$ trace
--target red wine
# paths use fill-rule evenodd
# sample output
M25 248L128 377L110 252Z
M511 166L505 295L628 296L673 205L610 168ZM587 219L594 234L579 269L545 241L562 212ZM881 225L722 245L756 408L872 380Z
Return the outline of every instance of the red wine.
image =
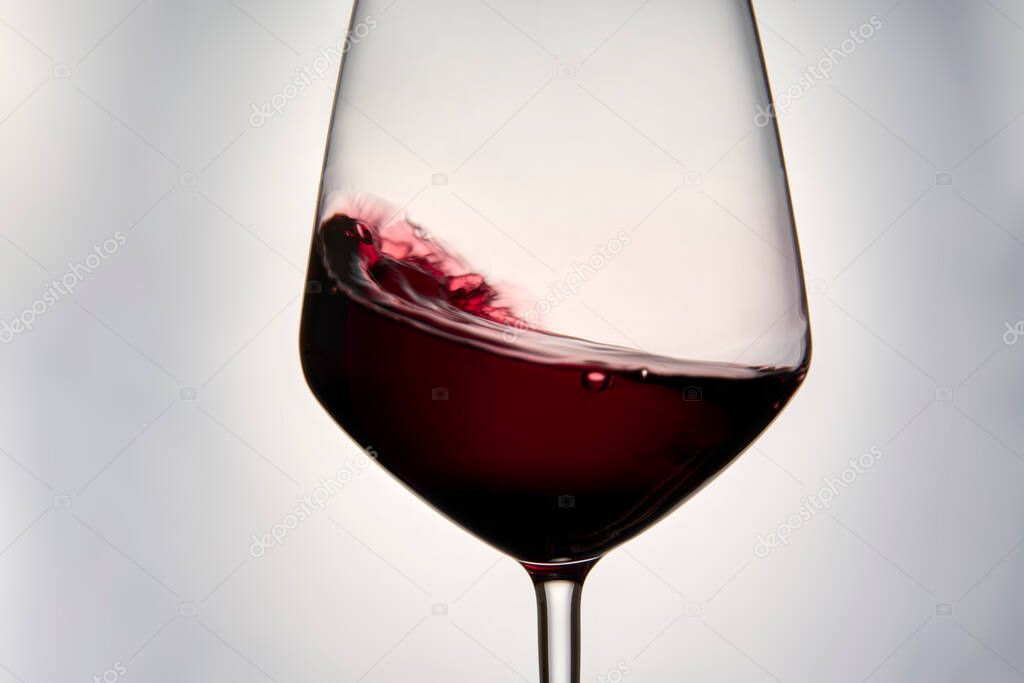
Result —
M381 465L443 513L488 542L523 562L551 563L592 558L635 535L689 497L730 463L775 417L802 381L805 368L783 370L675 361L552 334L528 326L514 314L514 301L407 220L389 220L381 203L357 197L319 226L314 241L301 333L302 364L311 390L336 421L360 444L374 448Z

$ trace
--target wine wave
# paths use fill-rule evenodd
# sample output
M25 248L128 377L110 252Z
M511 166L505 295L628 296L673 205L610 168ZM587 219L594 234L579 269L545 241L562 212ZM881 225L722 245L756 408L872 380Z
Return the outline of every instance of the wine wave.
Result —
M517 312L527 309L527 303L510 284L494 283L424 227L408 219L401 208L370 194L345 194L325 202L316 234L317 252L330 281L328 285L390 317L446 337L505 355L530 361L612 369L621 372L679 375L693 373L695 369L727 378L750 377L773 369L715 362L699 362L649 354L642 350L605 344L553 332L527 320Z

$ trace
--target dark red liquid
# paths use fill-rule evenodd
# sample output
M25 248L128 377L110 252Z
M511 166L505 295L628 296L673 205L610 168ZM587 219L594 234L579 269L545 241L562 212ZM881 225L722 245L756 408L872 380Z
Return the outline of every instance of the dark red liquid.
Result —
M740 453L779 412L803 379L803 368L780 371L711 364L675 363L670 371L654 361L647 370L643 354L600 353L600 347L579 342L577 360L550 356L528 346L544 333L529 330L530 340L504 341L493 331L517 322L498 292L448 253L407 232L385 237L372 225L339 215L323 224L314 243L308 279L313 283L305 298L300 348L306 377L318 400L357 442L376 451L380 463L433 506L485 540L523 562L548 563L593 558L633 536L697 491ZM562 353L574 340L557 338Z

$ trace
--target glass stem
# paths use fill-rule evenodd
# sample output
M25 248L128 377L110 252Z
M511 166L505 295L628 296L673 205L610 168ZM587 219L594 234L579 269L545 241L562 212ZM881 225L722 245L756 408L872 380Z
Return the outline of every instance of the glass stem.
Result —
M584 579L596 560L589 561L567 565L524 565L533 580L537 598L540 676L540 683L580 683L580 616L581 596Z

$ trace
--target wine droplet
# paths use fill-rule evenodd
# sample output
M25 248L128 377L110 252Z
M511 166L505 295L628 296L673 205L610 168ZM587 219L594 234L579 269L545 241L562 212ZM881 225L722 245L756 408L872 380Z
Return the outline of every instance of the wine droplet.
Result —
M612 375L606 371L596 370L584 371L582 378L583 387L588 391L596 393L603 392L611 386L612 382Z

